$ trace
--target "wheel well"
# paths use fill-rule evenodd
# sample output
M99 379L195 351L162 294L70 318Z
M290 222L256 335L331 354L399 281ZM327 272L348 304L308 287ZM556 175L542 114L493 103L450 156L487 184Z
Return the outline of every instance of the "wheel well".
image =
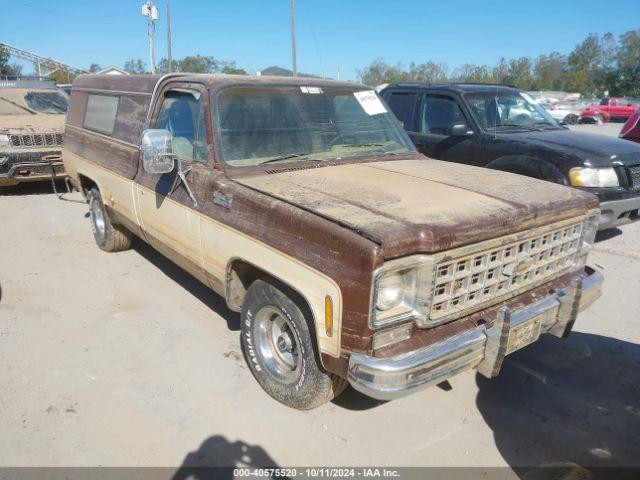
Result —
M89 196L88 195L89 191L93 188L99 189L96 182L89 178L81 174L78 175L80 183L81 191L85 197L85 198Z
M227 303L230 309L237 311L241 310L247 292L252 283L257 280L262 280L271 284L287 295L291 300L295 302L305 315L312 315L309 317L313 322L313 315L310 306L305 297L292 287L281 280L255 265L240 259L234 259L229 264L227 268L226 284L225 295Z

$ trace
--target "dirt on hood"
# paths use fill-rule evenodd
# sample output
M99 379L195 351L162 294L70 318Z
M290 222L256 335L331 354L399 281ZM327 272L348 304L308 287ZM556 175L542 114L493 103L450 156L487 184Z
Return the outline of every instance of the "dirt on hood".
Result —
M65 115L59 114L27 114L21 115L0 115L0 133L13 134L38 133L60 133L64 132Z
M242 184L310 211L350 228L382 245L385 258L393 258L411 253L439 251L476 242L575 217L598 205L597 197L575 189L518 175L470 166L422 158L418 159L335 165L317 168L238 177L233 179Z

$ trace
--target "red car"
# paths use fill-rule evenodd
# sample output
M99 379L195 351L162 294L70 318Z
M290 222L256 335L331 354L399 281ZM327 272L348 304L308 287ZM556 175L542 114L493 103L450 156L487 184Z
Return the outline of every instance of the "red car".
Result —
M620 132L619 137L623 139L629 140L640 143L640 109L631 115L623 126Z
M625 121L635 112L639 105L635 105L625 99L611 98L603 98L599 105L591 104L586 107L581 113L582 122L590 120L596 123L600 123L600 121L608 122L613 121Z

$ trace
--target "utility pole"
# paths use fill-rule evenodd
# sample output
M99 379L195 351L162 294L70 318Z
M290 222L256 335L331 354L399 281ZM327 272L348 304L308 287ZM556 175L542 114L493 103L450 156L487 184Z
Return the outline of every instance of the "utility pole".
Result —
M172 46L171 37L170 14L170 0L166 0L166 5L167 27L167 31L168 53L168 72L171 73L172 71L172 52L171 48Z
M151 0L147 0L142 6L142 12L143 16L147 17L149 42L151 71L152 75L156 73L155 63L154 46L154 40L155 22L158 18L158 13L157 9Z
M292 55L292 72L293 78L297 76L296 48L295 29L295 0L290 0L290 25L291 33Z

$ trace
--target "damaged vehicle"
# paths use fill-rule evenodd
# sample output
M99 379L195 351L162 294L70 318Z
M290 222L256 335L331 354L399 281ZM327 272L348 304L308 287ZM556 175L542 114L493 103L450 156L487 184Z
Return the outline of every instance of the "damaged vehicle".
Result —
M24 182L39 181L65 177L61 156L65 118L68 105L68 96L51 82L22 80L14 81L0 81L0 187L14 185Z
M499 374L504 357L548 333L561 338L570 334L578 314L599 298L603 276L586 264L598 225L598 199L592 194L522 176L429 159L421 154L374 91L362 85L311 78L173 74L162 76L131 76L80 75L74 82L66 127L63 155L68 174L87 200L94 239L102 251L115 252L129 248L135 234L223 297L230 309L240 313L242 351L253 375L269 396L298 410L316 407L334 398L350 383L355 389L377 399L393 399L440 382L470 368L490 378Z

